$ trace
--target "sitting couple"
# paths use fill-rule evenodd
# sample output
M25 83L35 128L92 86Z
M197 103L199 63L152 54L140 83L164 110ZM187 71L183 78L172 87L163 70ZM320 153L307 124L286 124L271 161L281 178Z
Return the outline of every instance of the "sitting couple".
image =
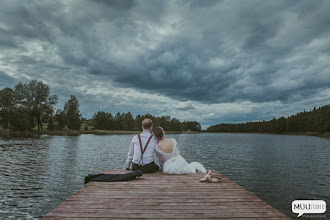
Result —
M142 122L142 126L143 132L140 134L133 137L128 154L128 158L125 167L128 171L132 165L132 171L140 170L145 173L151 173L155 172L160 169L166 174L187 174L199 172L206 173L206 169L204 168L202 164L195 162L188 164L184 158L180 154L178 144L174 138L169 139L165 138L165 134L164 130L160 127L156 127L154 131L154 135L152 135L153 123L151 119L145 118ZM160 167L155 164L153 158L154 153L156 154Z

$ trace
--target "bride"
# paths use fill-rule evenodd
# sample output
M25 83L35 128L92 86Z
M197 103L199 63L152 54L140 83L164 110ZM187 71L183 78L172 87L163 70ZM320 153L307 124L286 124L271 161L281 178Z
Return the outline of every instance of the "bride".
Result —
M206 170L203 165L197 162L193 162L189 164L186 161L180 154L178 144L174 138L169 139L165 138L165 134L164 130L160 127L156 127L154 130L154 135L159 141L158 145L154 148L157 156L159 160L160 166L165 174L187 174L199 172L206 173Z

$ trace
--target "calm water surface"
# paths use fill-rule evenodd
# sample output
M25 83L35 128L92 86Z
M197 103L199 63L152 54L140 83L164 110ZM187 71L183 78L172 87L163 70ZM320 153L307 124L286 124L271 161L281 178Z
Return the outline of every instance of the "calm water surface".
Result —
M182 155L189 162L196 161L200 162L208 169L213 169L217 170L293 219L296 215L291 212L291 202L296 199L321 199L326 201L329 211L330 197L330 140L316 137L251 134L179 134L167 136L173 137L178 141ZM0 139L0 218L25 219L30 219L42 217L83 186L84 177L88 174L101 172L106 169L122 169L126 160L129 145L133 135L82 135L80 136L44 136L34 139ZM330 217L328 210L325 217Z

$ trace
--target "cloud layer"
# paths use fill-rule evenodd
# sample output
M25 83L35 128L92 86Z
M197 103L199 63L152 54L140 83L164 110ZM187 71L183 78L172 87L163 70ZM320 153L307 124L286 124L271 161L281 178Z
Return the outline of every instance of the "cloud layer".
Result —
M290 114L319 105L329 104L330 96L330 30L329 1L193 1L91 1L66 0L60 1L17 1L3 1L0 11L0 87L12 86L15 82L34 79L42 80L49 85L60 98L74 94L78 96L84 116L89 117L98 110L140 113L169 114L182 120L199 120L205 125L218 123L268 119L274 116Z

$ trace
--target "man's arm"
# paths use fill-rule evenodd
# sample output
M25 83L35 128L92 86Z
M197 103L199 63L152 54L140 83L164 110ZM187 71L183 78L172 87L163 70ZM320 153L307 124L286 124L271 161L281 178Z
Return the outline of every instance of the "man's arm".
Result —
M130 169L133 158L134 150L134 137L131 142L128 154L128 158L125 165L126 170L129 170Z

